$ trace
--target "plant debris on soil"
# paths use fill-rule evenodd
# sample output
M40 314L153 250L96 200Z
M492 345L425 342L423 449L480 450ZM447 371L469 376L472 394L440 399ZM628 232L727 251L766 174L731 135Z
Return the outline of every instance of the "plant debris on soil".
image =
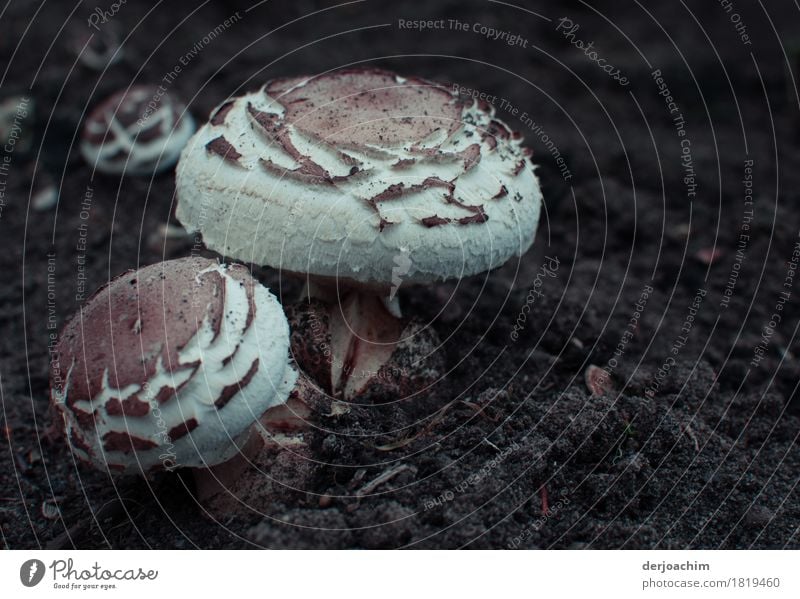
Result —
M0 64L8 65L0 96L30 99L16 150L1 154L0 251L0 533L5 548L800 548L800 340L800 281L790 278L800 223L800 113L795 92L797 56L796 9L789 1L738 6L750 45L719 3L621 8L617 2L537 2L523 9L506 4L445 1L412 7L365 2L333 8L315 2L267 3L248 13L249 2L125 4L107 25L122 31L124 57L103 72L76 61L69 38L84 31L92 6L49 5L38 14L29 3L10 3L1 13ZM174 173L123 179L96 173L80 158L75 139L87 112L106 96L133 83L161 83L183 100L201 123L222 100L276 77L320 72L360 61L493 94L497 114L525 136L539 169L545 203L536 242L527 254L484 276L399 291L404 312L431 324L441 339L446 375L418 396L352 405L344 415L318 415L312 453L318 461L309 487L287 490L267 511L213 519L194 500L191 476L182 472L119 480L75 462L48 411L49 349L64 322L93 290L124 270L195 252L212 257L191 237L174 234ZM630 81L622 86L558 29L562 16L580 25L573 38L589 43ZM253 273L286 304L296 301L303 283L259 267ZM397 20L456 19L469 30L413 31L400 27ZM471 29L477 23L520 35L527 43L512 45ZM59 203L30 201L47 184L57 186ZM237 10L241 18L208 37Z

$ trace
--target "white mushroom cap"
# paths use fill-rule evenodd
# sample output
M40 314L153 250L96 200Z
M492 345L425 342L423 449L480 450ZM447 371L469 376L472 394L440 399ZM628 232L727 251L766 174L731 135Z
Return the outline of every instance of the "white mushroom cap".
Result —
M492 106L463 97L435 83L375 69L351 69L313 77L278 80L267 83L261 90L224 102L185 147L177 169L177 217L190 231L200 231L207 246L219 253L253 263L385 289L392 285L393 273L405 282L429 282L478 273L501 265L512 256L524 253L533 241L540 213L541 194L534 168L518 136L496 118Z
M80 147L84 159L99 171L110 174L150 175L170 168L177 162L181 152L195 130L195 123L184 104L176 100L160 86L138 85L113 95L94 109L85 122Z
M67 437L75 455L99 468L129 473L139 473L164 468L212 466L233 457L252 424L268 409L286 402L298 376L289 362L289 333L287 321L277 300L240 265L221 265L203 258L186 258L156 264L122 274L94 294L82 309L67 322L56 347L56 360L51 371L51 403L64 422Z

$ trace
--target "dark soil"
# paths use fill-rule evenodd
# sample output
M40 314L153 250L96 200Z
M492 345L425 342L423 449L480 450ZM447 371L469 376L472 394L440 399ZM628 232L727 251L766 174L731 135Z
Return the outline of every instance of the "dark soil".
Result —
M457 548L800 548L800 339L800 281L787 278L800 227L800 159L797 97L786 61L798 66L797 7L787 0L763 4L738 0L730 13L718 3L650 3L649 13L635 3L527 2L524 9L490 2L382 3L372 0L335 8L309 2L270 2L245 14L249 2L126 4L106 23L126 35L124 60L101 73L76 63L68 38L84 32L95 2L69 12L71 3L10 2L0 14L0 94L30 94L35 112L11 158L0 216L0 390L3 410L0 454L0 538L6 548L233 548L238 547ZM191 493L191 476L164 474L149 480L117 480L75 463L48 416L48 336L79 306L76 295L85 276L86 294L123 270L188 253L188 245L158 238L158 225L172 221L173 175L124 179L92 173L73 145L86 109L131 82L157 83L210 31L238 9L242 19L204 46L169 86L201 121L224 98L278 76L313 73L359 61L496 93L498 112L525 135L539 165L546 205L536 243L528 254L485 277L400 292L406 313L431 321L442 340L447 373L419 403L392 402L360 407L337 419L320 417L323 434L312 448L323 465L305 491L288 493L265 513L213 521L203 517ZM624 87L555 29L561 16L581 25L574 38L595 43L598 55L630 79ZM42 211L29 207L31 191L50 179L60 186L59 207ZM458 19L471 30L418 31L399 28L397 20ZM583 373L592 364L610 369L612 389L602 397L590 394ZM287 303L297 297L299 286L265 269L254 272ZM474 22L523 36L527 48L485 38L470 29ZM678 108L671 114L652 74L659 68ZM745 160L752 160L752 207L745 204ZM546 139L555 143L572 176L565 181ZM536 280L546 255L559 259L559 269ZM398 469L364 498L359 490L390 469ZM686 139L697 191L684 179ZM80 227L86 222L87 251L78 251ZM749 46L736 30L733 13L746 28ZM679 136L673 117L683 114L685 137ZM780 320L772 332L768 324L780 303ZM520 120L525 111L541 129Z

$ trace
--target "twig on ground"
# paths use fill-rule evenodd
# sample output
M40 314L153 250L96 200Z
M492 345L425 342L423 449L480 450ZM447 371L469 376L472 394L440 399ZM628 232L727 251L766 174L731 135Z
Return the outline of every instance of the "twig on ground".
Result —
M46 549L58 549L73 548L77 547L82 536L91 528L92 525L96 520L99 524L108 519L115 520L120 517L122 513L127 511L124 504L125 501L134 501L124 498L115 498L101 506L95 513L93 518L85 518L77 524L72 526L46 544Z
M493 449L499 453L503 453L502 452L499 447L490 441L486 438L482 439L482 442L488 445L493 448Z
M414 467L407 464L400 464L388 470L387 470L358 490L355 495L360 498L369 494L381 485L387 482L402 472L409 471L416 473L417 469Z
M431 430L437 424L441 421L444 415L451 406L455 404L457 400L453 400L448 403L439 410L428 424L415 434L410 437L402 439L383 445L374 446L381 451L390 451L404 447Z
M541 507L541 512L542 516L547 516L549 512L549 499L547 490L545 486L540 487Z
M700 452L699 443L697 438L694 432L688 424L685 428L685 431L687 435L693 442L696 454Z

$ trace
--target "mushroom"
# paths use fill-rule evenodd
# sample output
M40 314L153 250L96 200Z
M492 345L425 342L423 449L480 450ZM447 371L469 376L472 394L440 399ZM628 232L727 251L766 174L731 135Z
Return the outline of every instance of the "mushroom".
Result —
M99 171L110 174L150 175L168 169L176 163L183 148L195 130L194 121L184 104L178 101L161 86L137 85L112 95L93 110L84 125L80 149L85 160Z
M67 31L68 48L74 53L80 63L91 69L98 71L103 71L116 64L124 58L125 54L122 42L122 33L116 22L105 22L101 28L97 23L97 14L93 12L88 21L89 28L82 22L71 23Z
M7 154L14 152L18 154L28 153L33 145L33 126L35 119L35 101L26 95L14 95L0 99L0 149Z
M353 378L352 372L379 372L406 338L397 292L400 286L431 283L481 273L525 252L534 240L542 196L528 150L521 146L520 137L496 117L493 107L426 80L368 68L354 68L315 76L273 80L257 91L224 101L188 143L177 166L177 218L192 232L200 232L206 247L230 257L306 277L306 296L320 299L329 307L326 332L330 333L330 372L317 381L347 399L357 396L369 384L369 377Z
M305 419L312 413L311 389L289 362L289 327L278 300L240 265L222 265L208 259L192 257L159 263L122 274L97 291L66 324L57 343L51 369L51 405L60 421L72 451L80 460L116 474L144 474L183 467L194 467L201 499L208 499L220 490L220 481L240 476L248 460L282 445L303 446Z

